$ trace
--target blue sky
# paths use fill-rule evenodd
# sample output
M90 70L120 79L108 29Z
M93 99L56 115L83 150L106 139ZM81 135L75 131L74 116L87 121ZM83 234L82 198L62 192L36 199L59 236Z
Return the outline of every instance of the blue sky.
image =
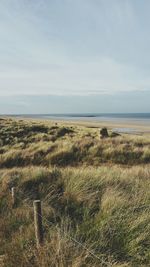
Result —
M150 0L63 0L0 0L0 113L32 113L45 112L56 113L56 106L58 112L101 112L150 112L149 104L150 96L150 55L149 51L150 43Z

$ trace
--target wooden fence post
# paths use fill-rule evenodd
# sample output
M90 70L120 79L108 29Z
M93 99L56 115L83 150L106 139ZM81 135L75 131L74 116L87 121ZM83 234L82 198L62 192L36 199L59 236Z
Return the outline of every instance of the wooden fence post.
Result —
M15 187L12 187L11 190L12 204L13 208L15 206L16 202L16 196L15 191Z
M40 200L36 200L33 202L34 210L34 218L35 232L37 247L38 248L42 245L43 241L43 234L42 219L41 205L41 201Z

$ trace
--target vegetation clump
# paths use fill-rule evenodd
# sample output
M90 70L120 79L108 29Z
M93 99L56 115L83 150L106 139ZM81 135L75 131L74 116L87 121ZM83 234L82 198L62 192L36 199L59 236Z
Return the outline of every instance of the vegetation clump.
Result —
M109 137L108 131L107 128L102 128L100 131L100 136L101 138L105 138Z
M112 132L110 135L110 137L115 137L122 136L120 134L116 132Z
M67 134L69 134L75 132L71 129L64 127L60 127L62 128L58 128L57 135L57 137L62 137L66 135Z

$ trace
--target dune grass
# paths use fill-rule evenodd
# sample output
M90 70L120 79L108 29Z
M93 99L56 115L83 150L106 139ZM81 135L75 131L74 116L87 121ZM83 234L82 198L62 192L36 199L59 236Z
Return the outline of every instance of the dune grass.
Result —
M64 125L57 126L51 123L52 124L43 125L43 123L22 121L2 120L1 122L0 134L1 142L0 155L0 168L9 168L21 166L22 167L30 165L34 165L38 166L40 165L48 167L52 165L63 167L70 166L80 166L84 164L86 166L92 165L97 166L102 163L129 165L146 164L150 163L150 137L134 136L130 136L124 135L112 138L100 139L99 129L73 126L69 127L64 127Z
M19 266L26 267L49 267L82 267L86 266L119 267L125 267L150 266L150 137L124 135L100 140L99 135L99 129L74 126L66 126L61 124L21 121L6 119L0 122L1 126L0 135L1 140L0 157L0 255L4 255L4 266L11 267ZM42 205L44 236L44 246L37 252L34 232L33 203L34 199L42 199ZM14 185L16 189L17 195L15 207L12 207L10 190Z

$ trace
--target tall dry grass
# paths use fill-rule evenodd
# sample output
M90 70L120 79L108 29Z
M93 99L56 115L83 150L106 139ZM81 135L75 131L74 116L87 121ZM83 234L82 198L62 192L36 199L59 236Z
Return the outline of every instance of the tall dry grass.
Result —
M61 126L21 121L6 120L1 123L0 174L0 255L4 255L4 266L9 267L21 266L26 267L49 267L79 267L89 266L116 267L132 267L141 266L145 267L150 265L150 188L149 137L124 136L99 140L99 130L72 126L74 128ZM34 231L33 206L33 199L42 199L43 224L45 245L37 252ZM10 189L15 186L17 194L16 206L12 209ZM16 130L20 132L16 139L10 137Z

